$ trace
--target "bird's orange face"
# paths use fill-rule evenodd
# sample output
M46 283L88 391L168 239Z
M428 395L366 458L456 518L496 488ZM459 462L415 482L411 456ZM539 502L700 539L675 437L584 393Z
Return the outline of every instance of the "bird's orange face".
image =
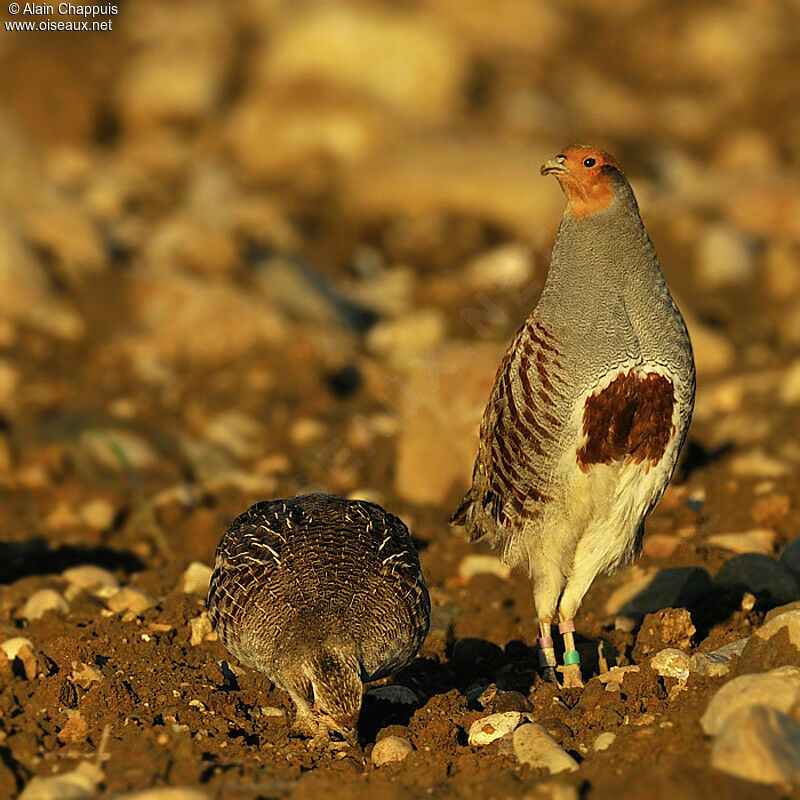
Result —
M609 173L611 169L622 172L617 162L611 155L597 148L580 145L571 145L541 166L541 175L553 174L557 179L568 200L567 213L576 218L582 218L607 208L613 198L613 184Z

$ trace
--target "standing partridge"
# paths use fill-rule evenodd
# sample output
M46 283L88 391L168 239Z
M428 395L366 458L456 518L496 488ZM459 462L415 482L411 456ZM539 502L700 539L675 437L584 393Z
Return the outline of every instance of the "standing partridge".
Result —
M504 356L482 418L479 445L471 487L450 522L465 526L469 540L485 539L500 549L504 562L526 568L532 580L539 623L539 660L547 678L553 680L556 661L550 626L558 619L565 646L563 673L565 686L582 686L579 657L574 644L574 617L595 576L624 564L640 553L644 520L664 492L686 436L694 404L695 372L691 345L685 323L666 286L652 242L645 231L631 187L615 159L598 148L570 145L540 168L543 175L555 175L567 199L542 296Z
M228 650L247 666L263 672L290 696L298 709L294 727L302 734L313 736L317 744L328 743L330 730L353 742L362 700L362 683L389 675L414 659L429 629L430 599L409 532L401 520L375 504L316 494L255 504L234 521L219 543L207 606L213 626Z

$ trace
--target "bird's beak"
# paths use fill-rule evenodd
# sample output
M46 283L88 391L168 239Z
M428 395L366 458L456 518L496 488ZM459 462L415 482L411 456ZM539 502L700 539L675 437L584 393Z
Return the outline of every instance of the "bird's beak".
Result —
M543 175L569 173L569 169L564 164L567 158L563 155L558 155L543 164L540 169L540 173Z

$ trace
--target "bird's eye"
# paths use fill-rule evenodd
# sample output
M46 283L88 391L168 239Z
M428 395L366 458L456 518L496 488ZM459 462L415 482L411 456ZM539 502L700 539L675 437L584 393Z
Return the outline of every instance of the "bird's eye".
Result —
M590 158L586 158L583 162L584 167L589 168L593 167L596 163L596 159L589 157Z

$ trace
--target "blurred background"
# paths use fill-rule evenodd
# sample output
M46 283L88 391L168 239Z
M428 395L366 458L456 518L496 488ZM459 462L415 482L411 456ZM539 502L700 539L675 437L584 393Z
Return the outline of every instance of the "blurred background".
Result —
M743 549L773 556L798 532L800 373L800 17L794 0L706 2L493 0L353 0L122 0L107 32L0 32L0 528L4 614L12 616L38 578L87 560L125 571L180 570L192 559L210 564L222 529L256 499L319 490L380 501L412 524L436 603L462 608L456 632L498 641L533 638L529 584L490 560L461 569L472 548L452 537L445 524L471 475L480 417L500 356L539 296L564 200L554 180L539 177L539 165L569 142L596 144L615 154L630 177L669 282L692 331L699 376L696 416L681 473L653 518L642 565L701 565L713 572ZM490 591L509 593L504 611L487 616L464 589L475 573L489 572ZM51 14L11 16L3 6L2 20L82 19ZM585 613L603 617L603 605L590 594Z

